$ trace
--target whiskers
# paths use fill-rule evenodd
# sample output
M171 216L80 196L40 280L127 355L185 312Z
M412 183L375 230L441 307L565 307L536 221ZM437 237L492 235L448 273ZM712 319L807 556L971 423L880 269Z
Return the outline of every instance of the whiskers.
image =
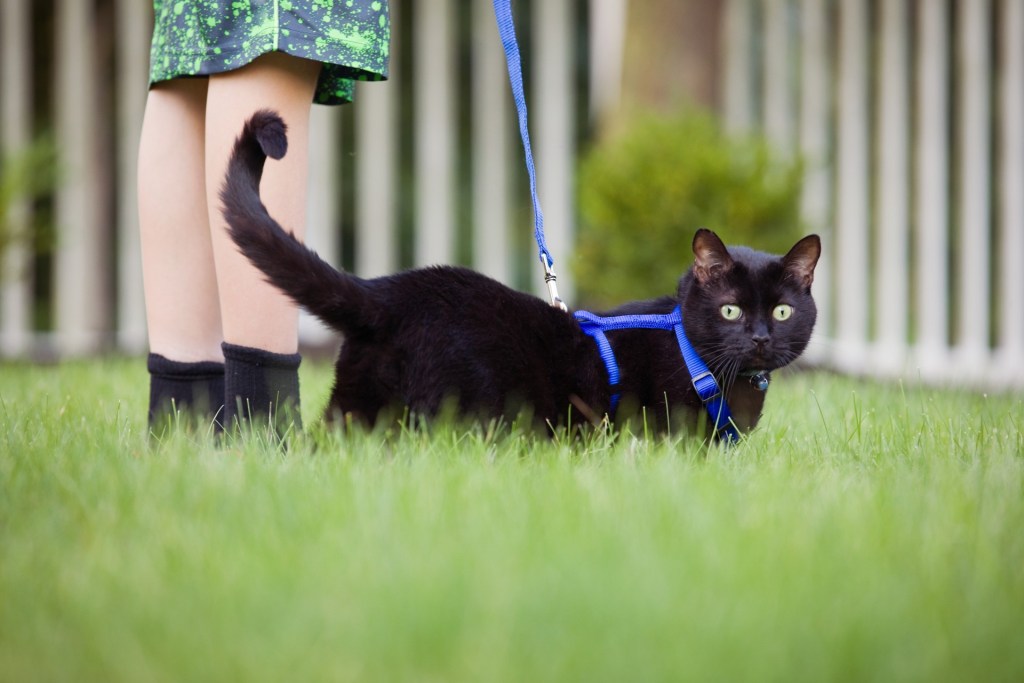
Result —
M719 342L704 348L704 360L713 373L724 393L729 393L743 370L758 370L773 371L791 364L805 352L804 345L796 341L775 338L772 342L767 360L755 362L751 353L736 349L735 345L731 345L726 342Z
M705 352L704 360L714 375L723 393L729 394L743 365L744 359L742 355L736 353L735 349L723 343L714 345Z
M767 359L754 361L755 356L752 348L737 348L737 344L724 340L701 346L700 353L702 359L711 371L723 393L728 394L734 387L742 371L773 371L790 364L811 348L795 340L774 338L767 352ZM680 364L665 378L670 381L678 379L680 373L688 373L685 363L680 358ZM821 339L811 341L824 345Z

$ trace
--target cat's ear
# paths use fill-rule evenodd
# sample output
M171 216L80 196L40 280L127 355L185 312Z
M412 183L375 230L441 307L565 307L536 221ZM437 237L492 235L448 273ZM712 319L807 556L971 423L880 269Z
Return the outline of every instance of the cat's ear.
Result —
M803 288L809 289L813 281L814 270L821 253L821 244L818 236L812 234L801 239L783 258L783 265L787 276Z
M695 257L693 273L698 282L705 284L722 276L732 268L733 260L721 239L712 231L702 228L696 232L693 242L693 250Z

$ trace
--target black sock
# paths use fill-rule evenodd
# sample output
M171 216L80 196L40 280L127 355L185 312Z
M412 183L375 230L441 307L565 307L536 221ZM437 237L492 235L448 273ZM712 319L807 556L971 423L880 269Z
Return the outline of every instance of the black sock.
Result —
M301 428L298 369L301 359L301 354L280 354L258 349L225 343L221 344L225 359L225 425L230 429L250 423L257 427L260 423L272 424L278 436L284 436L292 427Z
M147 368L150 374L150 397L148 417L150 429L155 433L163 432L180 418L199 427L207 427L212 424L217 432L221 431L224 403L224 382L225 364L212 361L190 362L172 361L161 355L150 353L147 360Z

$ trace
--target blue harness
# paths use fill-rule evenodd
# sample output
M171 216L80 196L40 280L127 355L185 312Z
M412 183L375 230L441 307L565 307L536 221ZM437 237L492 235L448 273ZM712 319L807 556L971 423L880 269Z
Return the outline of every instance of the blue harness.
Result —
M600 356L606 367L612 392L610 412L615 412L620 396L619 387L620 374L614 352L605 333L612 330L631 329L658 329L675 332L680 351L696 391L713 423L715 432L719 439L731 443L737 442L740 438L727 403L714 376L689 342L684 331L680 306L676 306L671 313L663 315L628 315L603 317L584 311L575 311L574 316L585 333L593 338L597 344Z

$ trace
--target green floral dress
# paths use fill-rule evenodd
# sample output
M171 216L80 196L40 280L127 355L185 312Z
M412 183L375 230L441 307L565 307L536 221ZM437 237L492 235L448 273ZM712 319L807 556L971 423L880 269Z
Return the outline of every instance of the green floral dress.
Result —
M154 0L155 21L151 52L150 84L184 76L203 76L236 69L269 52L278 51L323 63L315 97L316 103L337 104L351 101L354 80L382 80L387 77L390 33L388 0Z

